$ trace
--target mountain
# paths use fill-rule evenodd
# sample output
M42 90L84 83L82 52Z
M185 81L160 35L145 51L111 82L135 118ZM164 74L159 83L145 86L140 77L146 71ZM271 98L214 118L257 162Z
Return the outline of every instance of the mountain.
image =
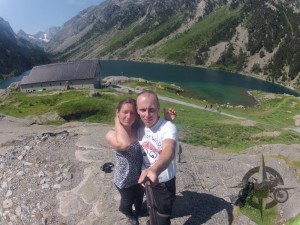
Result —
M285 0L266 0L262 2L258 0L122 0L108 0L96 6L84 10L67 22L62 27L47 45L46 50L54 55L54 60L95 59L116 59L141 60L173 63L202 66L210 68L227 70L241 73L256 74L265 79L292 85L300 85L300 5L299 1Z
M6 21L0 17L0 28L1 26L0 33L0 38L3 40L8 40L10 39L12 43L18 44L17 43L17 42L14 32L10 26L10 24Z
M45 52L33 46L30 42L25 39L19 37L15 34L7 21L0 17L0 81L6 77L15 75L32 68L32 66L51 62Z
M53 37L59 31L60 27L50 27L52 28L48 28L46 31L42 31L37 33L33 35L25 33L23 30L20 30L17 34L17 36L26 40L32 44L34 46L40 47L40 48L44 49L46 45Z

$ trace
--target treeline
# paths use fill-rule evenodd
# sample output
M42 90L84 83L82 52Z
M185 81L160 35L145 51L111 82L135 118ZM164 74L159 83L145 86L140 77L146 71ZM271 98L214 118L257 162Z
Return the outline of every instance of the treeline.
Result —
M41 64L49 63L50 61L46 54L42 50L30 48L21 47L14 43L6 39L0 38L0 82L3 80L21 73L32 68L33 66Z
M204 65L206 61L208 56L207 51L209 50L209 46L213 46L217 44L218 42L223 41L230 41L230 40L235 33L239 22L239 18L237 17L230 17L222 23L219 24L212 32L211 37L206 43L199 46L198 54L196 55L195 60L195 61L197 65ZM221 57L217 63L217 64L222 65L226 67L230 67L234 65L238 59L235 58L238 58L234 55L233 50L234 50L232 45L230 45L227 52L224 53Z
M252 70L255 73L263 73L269 76L269 80L277 80L279 79L283 81L292 80L296 78L300 71L300 32L299 28L300 24L300 14L294 13L292 9L282 4L278 3L276 10L266 4L262 4L260 0L248 0L241 9L240 17L238 23L247 28L249 34L247 48L247 52L239 51L238 55L234 54L234 49L232 45L227 46L226 50L217 61L216 66L225 69L235 71L241 71L247 62L247 54L259 54L259 58L263 58L268 51L270 53L276 51L269 64L268 64L262 68L259 64L254 64ZM235 21L228 21L226 27L229 35L231 29L236 27ZM217 33L213 36L220 41L225 39L222 34L218 35ZM199 57L201 63L205 62L202 54L202 58ZM297 82L300 83L300 78Z
M279 47L276 53L269 64L263 68L259 68L255 65L254 71L258 71L262 70L264 73L269 75L272 80L280 79L283 81L290 79L295 79L300 70L300 34L299 30L300 22L300 14L294 13L292 9L283 5L284 3L278 4L276 10L264 4L260 4L260 0L250 0L245 4L241 18L248 30L249 34L249 40L247 48L251 55L257 53L263 49L269 52L273 52L278 45ZM259 55L263 58L263 53Z

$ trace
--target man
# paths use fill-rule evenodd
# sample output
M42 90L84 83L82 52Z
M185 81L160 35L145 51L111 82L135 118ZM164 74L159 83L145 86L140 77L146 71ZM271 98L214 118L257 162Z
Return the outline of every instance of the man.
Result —
M159 118L159 111L160 107L157 95L153 91L147 90L140 93L137 97L137 111L144 125L138 131L138 138L140 143L143 148L143 170L138 182L143 185L148 179L152 183L153 193L157 207L157 217L159 225L170 225L171 223L170 218L173 204L175 199L176 193L175 179L176 171L175 151L178 140L178 135L176 127L172 122Z

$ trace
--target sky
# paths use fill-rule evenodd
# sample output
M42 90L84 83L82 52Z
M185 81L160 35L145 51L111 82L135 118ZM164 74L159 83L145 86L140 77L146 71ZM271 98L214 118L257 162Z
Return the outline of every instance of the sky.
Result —
M76 15L81 11L93 5L98 5L105 0L0 0L0 16L10 24L10 25L16 34L21 29L29 34L35 34L40 31L44 31L48 28L55 26L61 26L70 19Z

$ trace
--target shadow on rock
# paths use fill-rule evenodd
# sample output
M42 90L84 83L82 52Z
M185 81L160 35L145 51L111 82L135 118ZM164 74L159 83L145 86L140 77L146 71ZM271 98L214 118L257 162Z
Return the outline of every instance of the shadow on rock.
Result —
M200 193L188 191L181 192L182 196L177 196L174 205L173 210L172 217L177 218L177 217L190 216L188 220L183 225L196 225L203 224L210 220L215 214L219 213L224 210L226 211L228 219L228 224L232 224L233 218L232 212L234 207L228 202L221 198L208 194L204 193ZM220 216L220 221L218 221L218 224L227 224L224 220L224 215Z

